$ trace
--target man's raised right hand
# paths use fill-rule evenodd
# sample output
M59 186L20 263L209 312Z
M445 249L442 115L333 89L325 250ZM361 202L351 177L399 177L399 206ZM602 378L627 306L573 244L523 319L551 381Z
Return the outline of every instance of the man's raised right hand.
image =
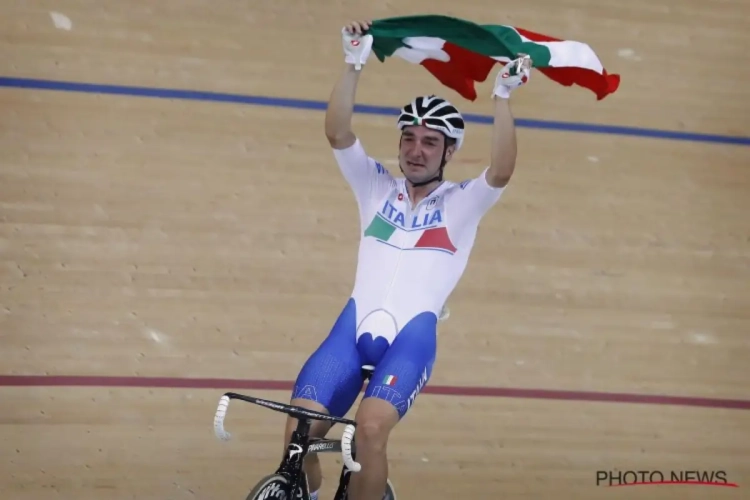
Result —
M342 28L342 39L345 56L345 63L354 65L355 69L359 71L366 62L370 55L373 41L372 35L366 34L371 25L370 21L367 20L363 21L351 21Z

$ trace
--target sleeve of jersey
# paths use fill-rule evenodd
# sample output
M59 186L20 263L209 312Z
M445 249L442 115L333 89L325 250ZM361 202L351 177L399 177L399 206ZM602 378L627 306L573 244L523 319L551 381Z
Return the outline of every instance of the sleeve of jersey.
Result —
M464 181L459 184L459 191L452 201L451 213L457 215L460 219L466 223L477 222L498 202L505 188L497 188L489 185L486 180L486 176L487 168L480 175L475 178Z
M390 185L392 178L384 166L367 155L358 138L353 145L345 149L334 149L333 153L342 174L352 189L358 201L362 202L372 197Z

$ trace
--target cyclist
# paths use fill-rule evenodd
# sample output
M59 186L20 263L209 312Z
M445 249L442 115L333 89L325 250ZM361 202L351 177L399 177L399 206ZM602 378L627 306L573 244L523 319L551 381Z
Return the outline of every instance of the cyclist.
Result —
M342 417L350 410L363 386L361 367L368 364L376 367L357 412L356 457L363 469L351 477L349 500L382 500L388 479L387 446L389 436L430 379L436 355L436 326L440 312L465 270L481 218L499 200L513 173L516 161L516 140L514 122L509 105L510 93L528 80L532 61L525 55L505 65L498 73L493 92L494 121L489 164L479 175L460 184L444 180L444 169L463 144L465 126L462 115L449 101L433 95L418 96L404 106L398 117L400 178L394 177L383 165L369 156L351 126L357 84L372 48L372 36L367 34L370 21L357 21L348 23L342 31L346 66L331 92L325 119L325 132L340 170L353 191L362 225L354 290L329 334L303 366L293 389L292 404ZM309 456L304 468L315 500L323 479L317 456ZM315 422L311 434L323 438L329 427L324 422ZM285 444L289 441L296 422L289 418Z

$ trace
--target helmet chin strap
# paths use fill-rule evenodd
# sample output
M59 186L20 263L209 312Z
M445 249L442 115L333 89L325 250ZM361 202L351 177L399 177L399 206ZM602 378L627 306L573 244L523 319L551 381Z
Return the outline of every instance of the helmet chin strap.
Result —
M406 178L407 181L414 187L419 187L427 185L437 181L440 182L443 180L443 176L444 168L446 164L447 144L443 150L440 167L436 176L430 179L420 182L414 182L408 179L408 178L403 170L399 164L399 168Z
M436 176L428 180L420 182L413 182L407 178L407 180L412 187L419 187L423 186L428 185L436 181L442 181L443 173L443 167L441 166L440 170Z

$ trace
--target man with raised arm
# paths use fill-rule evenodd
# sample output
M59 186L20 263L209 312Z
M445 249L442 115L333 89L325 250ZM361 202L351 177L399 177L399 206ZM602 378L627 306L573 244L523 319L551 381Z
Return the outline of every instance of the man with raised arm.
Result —
M494 121L489 166L473 178L457 184L443 179L444 169L463 144L465 124L460 112L446 100L433 95L416 96L402 108L397 118L400 177L393 176L383 165L368 155L360 138L353 132L351 124L357 86L371 50L372 36L367 34L370 21L357 21L348 23L342 31L346 64L332 91L325 118L325 133L339 168L353 192L361 224L357 271L351 296L324 341L304 364L294 386L291 404L343 417L351 409L364 384L360 370L367 364L375 368L356 414L356 458L363 468L351 477L348 500L382 500L388 480L387 445L390 433L408 411L431 376L436 356L436 328L440 312L465 270L481 218L498 202L514 171L516 160L516 141L514 121L509 104L510 93L528 80L531 62L525 55L505 66L498 73L493 92ZM322 472L316 455L306 458L305 469L314 500L322 483ZM330 427L323 422L314 422L311 435L323 438ZM286 444L296 423L291 417L287 423Z

